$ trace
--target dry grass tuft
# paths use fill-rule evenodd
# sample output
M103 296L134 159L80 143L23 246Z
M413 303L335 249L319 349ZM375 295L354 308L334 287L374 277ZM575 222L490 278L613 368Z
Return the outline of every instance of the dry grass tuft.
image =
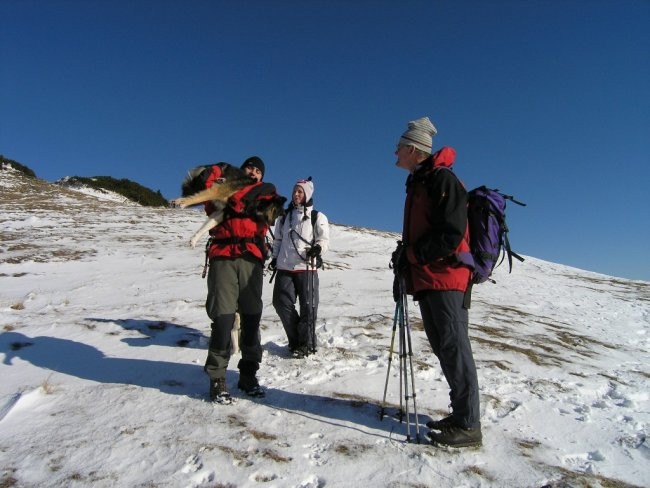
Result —
M359 395L337 392L333 392L334 399L330 401L336 401L336 399L341 399L349 401L351 406L357 408L365 406L365 405L374 404L373 400Z
M247 423L239 416L235 414L229 414L227 418L228 424L232 426L241 427L246 427Z
M278 452L268 448L262 450L259 454L264 458L271 460L277 463L288 463L293 459L290 457L285 457L278 453Z
M334 448L334 450L337 454L352 458L356 458L360 456L367 451L372 449L371 445L355 443L349 444L337 444Z
M50 381L52 376L51 374L40 386L40 387L44 394L49 395L55 393L55 391L59 388L55 384Z
M0 480L0 488L11 488L19 486L18 481L17 479L10 475L6 475L1 479Z
M495 479L491 474L490 476L485 470L478 466L472 465L473 466L468 466L463 469L463 473L476 475L487 480L494 483Z
M541 353L531 348L528 348L506 343L474 336L472 339L483 346L504 352L511 352L523 355L536 365L543 366L562 366L565 362L561 357L554 355Z
M578 488L590 488L599 486L603 488L643 488L638 485L634 485L618 479L605 477L601 475L574 471L559 466L555 466L539 463L539 466L545 470L550 472L549 476L553 478L553 480L545 484L543 488L563 488L567 487Z
M525 439L519 439L515 441L517 445L520 449L520 454L525 457L532 457L532 451L536 449L542 445L540 441Z
M259 440L274 440L278 437L277 436L264 432L252 429L247 431L256 439Z
M266 459L268 459L278 463L289 463L293 458L283 456L276 451L269 448L261 449L257 449L250 451L234 449L228 446L215 446L220 450L226 454L230 455L236 462L238 464L248 467L253 465L251 458L256 455Z

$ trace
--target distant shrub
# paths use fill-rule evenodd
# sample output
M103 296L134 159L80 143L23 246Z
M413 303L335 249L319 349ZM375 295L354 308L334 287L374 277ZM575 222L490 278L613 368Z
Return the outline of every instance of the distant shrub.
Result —
M16 170L21 172L27 176L32 178L36 178L35 172L29 168L21 164L16 161L6 158L2 155L0 155L0 169L5 169L5 166L10 166Z
M73 176L67 179L65 184L72 185L84 185L96 189L110 191L121 195L128 199L141 205L155 207L168 206L168 201L164 198L159 189L155 192L139 184L127 179L118 179L108 176L84 177Z

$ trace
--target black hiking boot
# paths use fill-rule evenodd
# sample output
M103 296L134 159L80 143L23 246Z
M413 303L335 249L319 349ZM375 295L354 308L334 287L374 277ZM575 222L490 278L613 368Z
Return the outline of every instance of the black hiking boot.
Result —
M426 423L426 426L430 429L439 430L443 430L451 426L455 426L455 421L451 415L438 420L431 420Z
M292 358L297 359L302 359L306 357L310 354L309 349L307 346L302 346L295 348L292 352Z
M253 397L260 398L265 396L265 391L259 384L257 379L255 375L240 374L240 378L238 382L238 388L249 396Z
M433 445L452 447L480 447L482 444L482 435L480 427L472 429L467 429L453 425L449 425L439 433L431 431L427 434Z
M228 390L225 378L219 378L215 380L210 379L210 386L209 393L211 402L221 404L232 404L232 398Z

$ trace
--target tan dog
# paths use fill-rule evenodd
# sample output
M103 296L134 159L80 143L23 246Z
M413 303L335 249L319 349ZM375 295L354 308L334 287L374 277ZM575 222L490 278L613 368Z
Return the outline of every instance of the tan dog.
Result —
M241 327L240 318L240 314L237 312L235 315L235 320L233 324L233 327L231 331L231 343L230 354L234 355L240 352L239 342L240 336Z
M183 197L178 198L170 202L172 206L182 208L207 202L211 202L215 209L208 217L205 222L190 239L190 244L193 249L199 239L211 229L223 221L225 209L231 196L254 182L243 170L227 164L220 163L222 170L222 178L217 179L210 188L203 189L207 175L211 170L211 166L202 166L190 170L183 183L182 188ZM246 209L248 214L254 218L264 220L268 225L272 225L277 217L283 214L283 208L286 198L275 194L275 189L272 185L264 183L266 192L272 188L273 197L261 199L252 199L248 204Z

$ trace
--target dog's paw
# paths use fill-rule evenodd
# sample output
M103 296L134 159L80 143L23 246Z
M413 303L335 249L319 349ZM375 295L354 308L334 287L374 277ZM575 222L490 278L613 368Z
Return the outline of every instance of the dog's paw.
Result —
M186 199L181 197L170 201L170 206L174 208L184 208L188 205L185 204Z

